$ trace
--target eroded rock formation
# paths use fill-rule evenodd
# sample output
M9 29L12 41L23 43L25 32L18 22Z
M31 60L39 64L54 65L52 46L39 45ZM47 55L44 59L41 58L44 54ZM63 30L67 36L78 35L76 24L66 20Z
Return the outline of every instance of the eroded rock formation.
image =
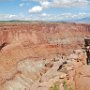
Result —
M2 46L0 50L0 90L45 90L43 89L48 90L52 85L52 84L60 79L62 79L66 78L67 74L68 71L73 70L72 62L74 65L77 61L81 61L80 65L78 66L85 64L85 53L81 50L84 46L84 38L90 37L90 25L85 24L65 23L16 23L9 23L3 24L4 23L0 24L0 46ZM63 67L60 68L61 63L63 66L62 60L67 62L68 64ZM73 51L77 49L78 49L82 52L77 51ZM62 85L61 80L60 80L61 86L59 86L63 88ZM49 81L47 81L47 78L49 78ZM55 72L51 72L54 70L55 70ZM70 77L74 77L72 76L69 77L71 79ZM5 45L2 44L6 43L5 44ZM60 70L61 70L63 71L59 71ZM73 62L74 60L74 64Z

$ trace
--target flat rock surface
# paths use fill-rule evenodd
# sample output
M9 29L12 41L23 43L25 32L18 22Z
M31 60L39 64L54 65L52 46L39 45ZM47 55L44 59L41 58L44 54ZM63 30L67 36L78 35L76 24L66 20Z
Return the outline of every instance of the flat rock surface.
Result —
M86 65L84 66L79 69L79 70L77 75L75 76L77 77L76 80L76 90L90 90L90 65Z

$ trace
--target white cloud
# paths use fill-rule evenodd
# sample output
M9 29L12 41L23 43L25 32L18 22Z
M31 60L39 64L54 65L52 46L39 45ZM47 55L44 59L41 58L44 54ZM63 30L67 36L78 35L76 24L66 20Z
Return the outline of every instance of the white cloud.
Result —
M24 18L24 16L23 15L19 15L9 14L0 14L0 20L23 20Z
M20 3L19 6L22 7L24 6L24 3Z
M16 15L10 14L0 14L0 19L12 19L16 17Z
M52 4L50 2L46 1L42 2L40 2L40 3L43 8L47 8Z
M68 13L56 14L57 15L53 14L49 14L43 13L42 14L37 16L32 16L28 18L31 20L37 20L50 21L63 21L72 20L76 20L81 19L86 17L90 17L90 13L76 13L78 14Z
M41 16L48 16L48 14L44 13L42 13Z
M21 0L24 1L31 1L40 2L49 1L47 0Z
M28 0L31 1L39 2L41 5L41 6L45 7L43 6L50 7L75 7L80 6L78 7L90 5L90 1L86 0L50 0L52 1L46 0Z
M35 6L30 9L29 8L29 13L37 13L42 12L44 8L48 8L50 4L50 2L44 0L44 3L43 1L42 3L43 0L41 0L40 1L41 6ZM35 1L36 1L37 0L35 0Z
M53 0L52 5L52 6L57 7L79 7L88 5L89 2L86 0L71 0L73 1L69 0Z
M40 6L36 6L32 7L30 10L29 8L29 13L37 13L42 11L44 9Z
M40 12L45 9L50 8L54 7L52 8L58 7L56 8L63 7L82 7L90 5L90 2L87 0L50 0L52 1L46 0L30 0L28 1L33 1L41 3L40 4L40 6L35 6L31 9L29 9L29 12L34 13Z
M8 14L8 18L15 18L17 16L15 15L11 15L13 14L9 15Z
M54 14L50 14L44 13L36 15L34 15L30 14L30 15L26 17L27 16L20 15L6 14L0 14L0 20L32 20L30 21L34 20L38 20L49 21L60 21L73 20L78 20L83 18L90 17L90 13L86 13L83 12L81 13L72 14L74 13L68 13Z

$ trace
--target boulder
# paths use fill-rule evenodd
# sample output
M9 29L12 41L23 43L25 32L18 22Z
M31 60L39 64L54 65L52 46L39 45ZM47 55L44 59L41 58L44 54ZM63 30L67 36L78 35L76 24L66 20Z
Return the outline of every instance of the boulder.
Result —
M78 55L73 53L73 55L72 53L69 57L69 60L77 60L78 59Z
M59 68L63 65L65 61L64 60L60 60L56 62L54 62L54 63L52 67L53 68L51 68L41 77L41 81L44 82L49 80L56 76L60 75L60 73L58 71Z

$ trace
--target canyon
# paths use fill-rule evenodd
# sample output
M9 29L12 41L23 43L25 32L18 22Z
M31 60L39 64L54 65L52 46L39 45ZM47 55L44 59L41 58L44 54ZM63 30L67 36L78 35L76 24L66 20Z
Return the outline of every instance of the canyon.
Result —
M71 86L76 90L86 90L84 89L86 88L81 88L82 86L83 85L79 83L79 76L81 75L80 72L83 67L87 67L86 62L86 58L87 58L85 50L85 44L84 39L86 38L90 38L90 24L86 24L68 23L61 23L41 22L27 22L29 23L23 22L15 23L0 23L0 90L54 90L52 88L54 84L60 88L57 90L64 90L65 86L69 85L67 86L73 85ZM84 69L88 72L89 72L86 68ZM72 88L71 87L67 87L70 88ZM87 90L89 90L89 89L85 89Z

